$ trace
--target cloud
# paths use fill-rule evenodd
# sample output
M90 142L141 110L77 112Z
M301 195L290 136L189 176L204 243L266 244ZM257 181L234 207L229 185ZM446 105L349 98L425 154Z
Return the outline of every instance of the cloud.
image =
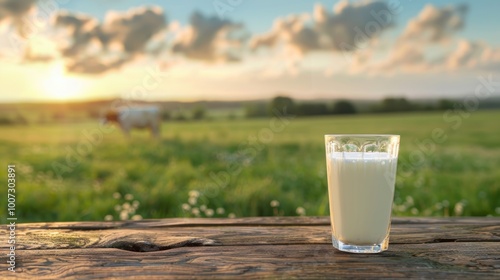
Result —
M337 52L344 51L351 52L358 48L362 44L370 40L379 36L385 30L394 25L394 11L384 2L362 2L353 4L345 0L334 6L333 13L329 13L322 5L316 5L313 14L297 15L291 15L284 18L280 18L276 20L271 31L265 34L253 36L250 45L251 49L255 50L262 47L276 47L283 43L286 48L292 48L303 54L314 51L332 51Z
M254 36L250 43L250 48L254 50L263 47L275 47L282 43L287 47L295 49L301 53L305 53L311 51L320 49L319 39L319 35L317 31L307 25L307 15L291 15L285 18L279 18L274 23L272 31L266 34Z
M481 54L480 59L480 67L488 71L500 71L500 48L498 48L486 47Z
M85 74L101 74L110 70L119 68L130 60L123 58L117 58L110 60L108 60L95 56L92 57L88 57L84 59L77 60L69 62L66 66L67 70L74 73Z
M77 56L87 48L92 39L97 39L99 22L94 18L86 15L78 14L74 14L62 11L57 14L55 18L55 25L58 26L65 27L69 30L71 41L70 45L62 48L62 55L66 57L73 57Z
M373 50L370 48L366 48L362 50L358 50L352 54L351 59L351 60L348 72L351 74L356 74L364 72L368 71L367 70L369 65L368 63L373 57ZM327 76L332 74L331 70L330 72L326 72Z
M405 44L399 45L393 49L387 59L375 64L352 65L350 67L359 71L351 71L359 74L360 70L373 74L392 74L398 71L418 73L471 70L484 71L500 71L500 48L493 47L484 42L478 42L461 39L452 50L432 59L427 56L424 48L417 44Z
M330 14L320 5L316 6L314 14L316 29L320 31L320 35L324 38L327 48L339 51L350 51L354 50L365 41L378 37L384 30L394 25L394 19L393 12L389 6L384 2L361 2L356 4L352 4L347 1L340 1L334 8L334 13Z
M367 68L374 72L389 74L401 70L405 72L420 72L431 69L433 64L427 61L423 50L419 47L411 44L403 44L393 49L388 58L374 67Z
M467 41L468 40L463 40L459 42L459 43L455 51L450 54L446 61L446 65L451 69L456 69L468 66L473 66L477 64L479 59L481 55L484 51L486 47L485 45L479 43Z
M190 16L189 26L180 31L172 46L172 52L181 54L191 59L209 62L222 61L239 61L241 58L242 45L246 38L242 24L236 23L216 17L208 17L199 12L195 12Z
M465 17L468 10L468 6L464 4L456 6L448 6L441 8L428 4L424 8L416 18L410 20L406 28L401 37L401 40L408 41L416 41L437 43L447 40L455 33L463 28L465 24Z
M54 58L54 56L50 54L46 53L41 53L34 51L32 46L31 45L27 45L24 50L24 52L22 57L22 61L25 62L31 63L35 63L39 62L44 63L52 61Z
M493 48L485 43L483 42L476 42L464 40L461 40L458 44L456 49L445 59L445 66L451 70L455 70L465 68L470 68L498 71L500 70L500 48Z
M34 7L37 0L0 0L0 23L3 21L10 21L16 28L19 35L23 37L26 37L25 27L26 21L23 21L23 17L29 14L29 13Z
M166 27L167 21L161 8L157 7L153 7L149 8L137 8L124 13L111 12L106 15L105 21L97 35L102 43L107 46L112 43L118 43L126 53L134 54L144 52L146 45L152 37Z
M438 7L431 5L426 5L420 13L414 18L410 20L402 33L396 41L386 59L375 64L365 67L369 72L386 74L398 71L411 72L421 72L451 69L456 69L466 64L477 46L473 45L461 45L457 51L453 54L449 55L445 52L440 57L429 57L429 48L434 47L434 51L441 49L448 43L453 41L455 34L465 26L465 18L468 8L466 5Z
M85 15L63 12L59 12L55 18L55 25L67 29L69 33L69 45L62 48L61 53L68 60L67 69L73 72L92 74L97 74L118 68L142 54L157 54L157 49L148 50L148 44L154 41L154 37L161 33L167 25L167 21L161 8L157 7L141 7L132 9L124 13L114 12L108 12L103 23L99 23L95 18Z

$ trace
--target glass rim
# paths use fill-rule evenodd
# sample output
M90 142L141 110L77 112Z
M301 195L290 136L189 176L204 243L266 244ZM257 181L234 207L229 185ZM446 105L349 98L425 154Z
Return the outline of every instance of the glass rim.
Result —
M326 134L323 136L328 137L334 136L337 137L400 137L400 135L396 134Z

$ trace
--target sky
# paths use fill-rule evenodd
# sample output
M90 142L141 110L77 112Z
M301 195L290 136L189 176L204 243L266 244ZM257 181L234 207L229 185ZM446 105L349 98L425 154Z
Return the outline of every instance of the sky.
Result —
M342 1L230 0L196 1L76 0L0 0L0 102L66 101L115 98L188 101L201 100L247 100L271 98L279 94L299 99L377 99L389 96L401 96L409 98L459 98L473 92L479 82L478 77L497 77L500 71L500 38L498 34L500 1L430 1L402 0Z

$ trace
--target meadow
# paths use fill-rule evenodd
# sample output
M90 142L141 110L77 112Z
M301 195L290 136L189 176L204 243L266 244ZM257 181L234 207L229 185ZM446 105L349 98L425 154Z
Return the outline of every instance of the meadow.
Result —
M161 139L151 139L147 131L133 131L131 139L126 139L118 128L101 127L96 120L57 124L36 124L0 127L0 154L3 168L10 163L15 164L17 177L16 209L19 222L139 219L174 217L229 217L287 215L328 215L328 204L323 135L329 133L377 133L402 135L393 213L398 216L500 216L500 111L479 111L465 114L443 116L444 112L317 117L311 118L214 119L202 121L163 122ZM6 206L3 202L0 212L1 219L6 218ZM7 182L6 172L1 172L0 181Z

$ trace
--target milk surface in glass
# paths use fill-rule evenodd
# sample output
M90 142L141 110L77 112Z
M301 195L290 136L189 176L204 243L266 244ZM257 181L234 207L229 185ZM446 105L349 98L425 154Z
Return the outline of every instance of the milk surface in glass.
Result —
M392 204L394 193L395 176L394 176L397 163L397 157L391 157L390 153L378 152L367 153L355 152L333 152L329 155L328 170L328 178L330 201L330 214L332 225L333 235L340 241L347 244L368 245L380 244L387 236L389 232Z

